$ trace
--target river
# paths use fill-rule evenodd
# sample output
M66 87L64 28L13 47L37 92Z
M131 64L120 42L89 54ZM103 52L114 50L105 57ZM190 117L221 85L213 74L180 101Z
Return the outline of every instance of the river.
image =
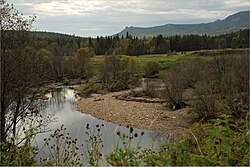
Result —
M48 148L44 147L44 138L48 138L51 134L55 130L59 128L63 125L67 128L67 133L73 138L77 138L80 143L86 144L85 141L87 137L86 130L87 123L91 129L99 125L104 125L101 130L104 147L101 151L102 153L106 154L114 149L114 143L119 141L119 145L122 146L122 144L118 136L116 135L117 131L128 134L129 130L127 127L119 126L115 124L105 121L96 118L90 115L82 113L78 111L74 104L79 98L75 94L74 90L67 87L60 87L51 92L47 94L48 100L44 101L46 105L45 109L42 111L42 115L53 114L57 121L49 123L50 130L52 131L36 135L34 143L38 145L39 151L36 157L37 162L42 158L48 157L49 153ZM139 137L138 137L132 140L131 145L132 147L136 147L139 145L145 148L149 148L156 147L163 143L167 141L166 137L160 133L153 131L144 130L135 128L133 128ZM144 133L143 137L139 136L143 131Z

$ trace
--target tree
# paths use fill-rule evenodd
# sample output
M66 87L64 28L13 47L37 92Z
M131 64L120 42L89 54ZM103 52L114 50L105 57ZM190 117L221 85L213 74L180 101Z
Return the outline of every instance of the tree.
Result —
M138 80L137 75L138 75L136 63L134 59L128 56L117 56L111 55L113 56L106 56L100 72L101 76L101 81L106 84L107 84L110 90L121 90L126 89L137 84Z
M43 121L38 123L36 122L40 115L33 101L38 88L46 82L46 74L44 65L46 58L39 53L32 47L28 46L27 43L29 32L36 17L33 16L26 18L13 7L15 6L7 4L4 0L0 0L1 8L1 81L1 90L0 94L1 110L0 114L1 118L1 138L0 142L7 147L1 147L1 152L8 151L12 145L21 146L30 143L30 137L36 134L38 129L43 131L46 125L45 121L47 119L40 119ZM27 135L23 135L25 131ZM23 130L18 130L18 128Z
M50 78L52 77L51 71L52 71L51 67L50 60L52 56L52 53L46 49L39 49L37 53L37 59L38 57L40 62L38 62L42 67L46 67L42 70L44 71L44 76L46 76Z
M161 53L159 54L166 53L168 51L166 39L161 35L158 35L155 39L155 44L154 49L155 47L154 53L158 53L156 54Z
M50 58L50 62L52 74L53 78L58 79L58 78L62 78L63 76L62 68L63 58L63 52L62 48L59 44L58 42L54 42L50 44L50 53L51 51Z
M79 76L83 78L87 78L90 77L91 73L91 69L90 56L91 58L94 54L94 52L89 48L81 48L77 50L76 56L76 60L77 64L75 68L76 68L78 75Z

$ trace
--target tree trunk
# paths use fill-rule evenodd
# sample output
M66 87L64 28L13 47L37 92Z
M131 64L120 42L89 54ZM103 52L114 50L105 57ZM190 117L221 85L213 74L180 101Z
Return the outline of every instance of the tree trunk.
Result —
M1 85L0 92L0 110L1 108L0 114L1 118L0 119L1 120L0 125L1 126L0 128L0 132L1 134L0 135L1 139L0 137L0 142L2 143L6 142L5 133L5 125L6 121L5 114L5 90L6 86L5 81L6 83L5 78L5 59L4 52L5 54L5 50L2 46L1 55L1 60L0 65L1 69L0 76L0 84L1 82L0 87ZM2 39L1 40L2 42Z
M16 134L16 130L17 122L17 118L19 114L19 110L21 102L21 101L20 97L17 102L15 112L13 118L13 135L15 138Z
M1 119L0 127L1 125L0 131L1 129L1 136L0 134L1 137L0 142L3 143L6 141L5 136L5 114L4 105L2 104L2 100L1 103L1 115L0 113L1 118L0 121Z

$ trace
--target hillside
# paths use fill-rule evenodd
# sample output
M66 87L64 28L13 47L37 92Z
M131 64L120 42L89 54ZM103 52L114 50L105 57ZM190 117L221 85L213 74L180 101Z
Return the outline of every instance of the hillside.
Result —
M160 26L150 27L147 28L143 27L132 27L134 26L127 27L117 34L120 36L126 36L127 32L133 36L142 37L146 36L146 37L159 35L160 34L164 36L169 36L178 34L182 35L187 34L211 34L209 35L221 34L230 32L235 31L239 31L240 29L249 28L249 11L244 11L231 15L226 18L222 20L217 20L213 22L208 23L192 24L168 24Z
M38 31L31 31L30 36L30 37L35 38L47 38L53 40L61 39L62 40L81 40L86 39L86 38L78 36L66 34L58 33L54 32Z

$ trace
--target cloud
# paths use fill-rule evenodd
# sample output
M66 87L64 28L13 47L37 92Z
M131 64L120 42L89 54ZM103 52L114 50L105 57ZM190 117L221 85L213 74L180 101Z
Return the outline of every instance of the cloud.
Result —
M35 24L38 30L57 31L84 36L111 35L120 31L126 26L150 26L161 25L169 23L190 23L209 22L218 19L222 19L236 12L244 10L249 10L250 6L250 0L191 0L187 1L183 0L156 0L152 1L148 0L6 0L11 3L12 3L21 11L26 15L30 15L34 13L38 16L37 22Z

